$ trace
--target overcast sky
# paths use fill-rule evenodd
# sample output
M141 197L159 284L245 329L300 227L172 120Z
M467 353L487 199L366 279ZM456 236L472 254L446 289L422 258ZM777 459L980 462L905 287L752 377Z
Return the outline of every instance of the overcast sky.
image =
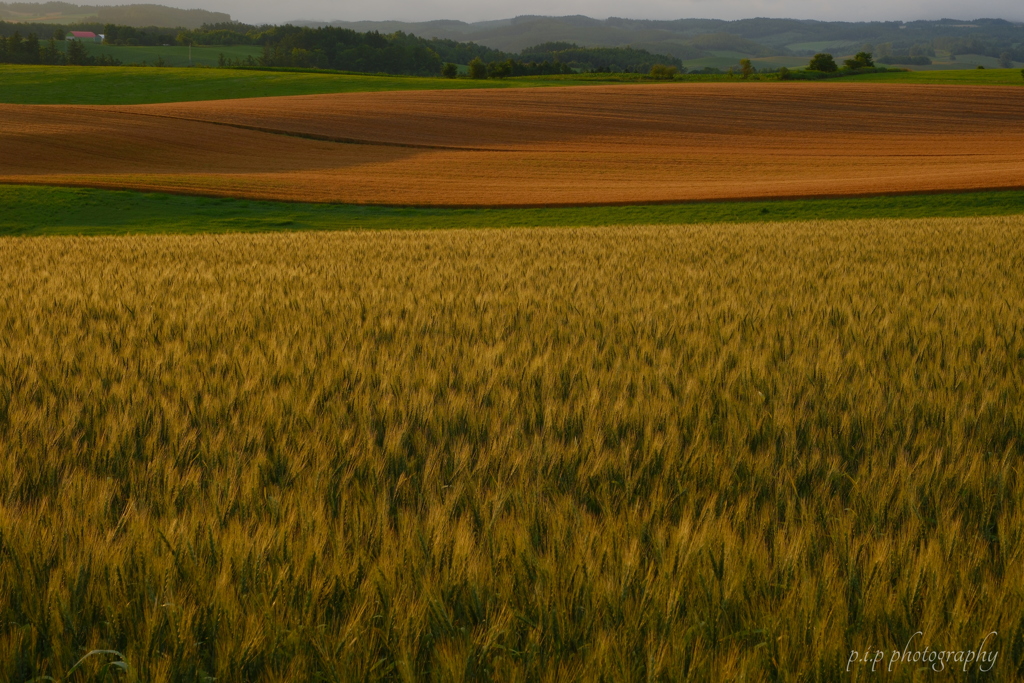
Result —
M389 20L422 21L436 19L457 19L470 22L531 14L551 16L581 14L597 18L612 16L650 19L709 18L733 19L763 17L858 21L871 20L901 20L953 18L962 19L993 17L1024 22L1024 2L1020 0L978 0L974 2L959 0L573 0L515 0L508 2L481 0L293 0L286 2L272 0L148 0L184 8L197 7L230 13L234 19L249 22L280 22L299 19L325 20ZM134 0L71 0L83 4L126 4Z

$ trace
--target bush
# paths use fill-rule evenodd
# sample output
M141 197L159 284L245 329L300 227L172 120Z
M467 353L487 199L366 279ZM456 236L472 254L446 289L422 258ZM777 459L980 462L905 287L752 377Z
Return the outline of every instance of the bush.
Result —
M854 69L870 68L874 66L874 62L872 58L872 54L868 52L859 52L851 59L845 60L844 64L847 68Z
M779 78L781 80L792 80L792 74L790 70L786 67L781 67L778 72Z
M838 71L838 67L832 54L827 53L817 53L811 60L807 69L814 71L819 71L825 73L832 73Z
M649 76L656 79L662 79L669 80L673 79L678 72L678 68L673 66L669 66L662 64L654 64L649 72Z
M442 67L441 74L443 77L452 79L457 77L458 73L458 68L456 64L450 62L446 62Z
M487 65L486 73L488 78L504 79L513 75L514 63L512 59L500 62L492 62Z
M88 61L88 57L84 47L78 39L73 41L68 41L67 52L67 60L69 64L79 66L86 65Z
M474 79L487 79L487 67L483 60L477 57L469 62L469 76Z

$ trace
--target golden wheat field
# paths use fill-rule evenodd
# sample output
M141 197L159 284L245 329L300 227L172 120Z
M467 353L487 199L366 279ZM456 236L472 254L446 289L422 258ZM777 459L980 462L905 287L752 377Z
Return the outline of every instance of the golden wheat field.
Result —
M0 105L0 145L5 151L0 182L88 186L297 201L444 206L506 206L635 203L747 198L820 197L1024 187L1023 133L1024 90L994 86L946 86L857 83L682 83L613 86L358 93L127 106L48 106ZM58 140L60 154L39 154Z
M664 227L197 236L5 238L0 248L0 680L101 680L107 662L127 661L126 681L763 681L930 680L919 664L898 663L886 674L849 661L850 654L915 646L963 652L995 630L993 665L948 665L953 677L1010 682L1024 675L1024 217Z

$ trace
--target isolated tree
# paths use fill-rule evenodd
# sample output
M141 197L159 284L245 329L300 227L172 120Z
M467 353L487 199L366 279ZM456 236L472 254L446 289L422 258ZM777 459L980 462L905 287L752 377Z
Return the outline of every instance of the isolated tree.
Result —
M661 64L656 64L651 67L649 76L656 79L672 80L678 72L677 67Z
M52 39L56 41L64 41L66 37L66 33L64 29L57 27L54 31Z
M441 75L446 78L453 79L457 77L458 73L458 68L456 64L448 62L443 65L441 72Z
M754 68L750 59L741 59L740 62L741 72L744 79L749 78L752 74L756 72L756 69Z
M1012 55L1008 52L1002 52L999 57L999 64L1000 68L1008 69L1012 68L1013 64Z
M80 40L73 40L68 41L67 52L67 59L69 64L81 66L87 64L88 57L84 47Z
M30 33L25 41L23 46L24 62L28 64L39 64L41 60L41 53L39 40L35 33Z
M836 72L838 68L833 56L828 53L817 53L810 61L808 68L810 70L828 73Z
M487 68L485 63L479 57L475 57L469 64L469 76L474 79L487 79Z
M62 64L65 60L64 55L61 50L58 49L56 41L52 38L51 38L41 52L42 63L52 65Z
M23 40L20 32L16 31L6 41L7 60L13 63L21 63L23 60Z
M851 69L869 68L874 67L874 63L871 52L858 52L852 59L845 60L844 65Z
M500 62L492 62L487 65L487 77L490 78L502 79L509 77L513 74L513 60L509 60Z

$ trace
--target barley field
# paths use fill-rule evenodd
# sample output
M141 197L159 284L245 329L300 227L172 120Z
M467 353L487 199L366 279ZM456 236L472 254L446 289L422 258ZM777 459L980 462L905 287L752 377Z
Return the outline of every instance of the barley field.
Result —
M802 681L1021 680L1024 664L1024 216L985 218L599 228L1 239L0 251L0 679L184 681ZM953 663L941 675L908 662L877 672L849 655L914 646L972 650L992 631L997 658L987 672Z

